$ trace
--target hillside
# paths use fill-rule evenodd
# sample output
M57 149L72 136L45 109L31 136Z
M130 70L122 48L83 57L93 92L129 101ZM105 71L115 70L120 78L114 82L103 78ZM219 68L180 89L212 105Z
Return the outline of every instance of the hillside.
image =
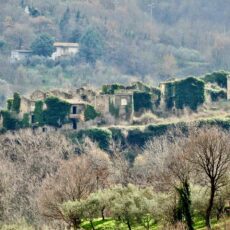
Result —
M56 87L67 88L85 85L100 85L113 82L126 83L137 79L157 85L161 81L175 76L182 77L193 75L199 75L216 70L222 69L229 70L230 51L228 4L225 0L218 4L215 0L207 1L188 1L176 0L172 1L134 0L103 0L85 1L77 0L73 1L69 0L44 1L11 0L0 2L1 11L0 20L0 102L2 106L6 98L16 90L24 94L36 88L42 88L46 89ZM84 55L52 62L42 57L34 57L25 63L10 64L9 59L11 50L20 49L29 49L36 38L42 33L48 33L55 41L76 42L83 44L87 35L99 44L100 54L94 57L96 62L92 64Z

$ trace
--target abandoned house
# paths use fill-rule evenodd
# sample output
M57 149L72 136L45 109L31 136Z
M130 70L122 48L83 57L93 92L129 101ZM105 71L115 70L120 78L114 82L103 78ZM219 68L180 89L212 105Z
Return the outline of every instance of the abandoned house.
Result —
M76 55L79 51L79 44L77 43L68 43L60 42L56 42L55 41L54 46L56 49L56 50L52 55L52 59L55 60L61 57L73 56Z
M11 51L11 55L10 59L12 63L15 62L19 61L28 60L28 58L32 56L32 51L30 50L13 50Z

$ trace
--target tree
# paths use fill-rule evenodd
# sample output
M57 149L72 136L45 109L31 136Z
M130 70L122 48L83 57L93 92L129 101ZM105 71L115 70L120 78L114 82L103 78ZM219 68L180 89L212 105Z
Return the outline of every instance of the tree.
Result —
M41 34L34 40L31 46L31 48L34 54L36 55L43 56L47 57L52 55L52 54L55 50L54 45L53 47L54 40L50 35L46 34Z
M149 204L154 204L154 202L152 202L153 197L151 191L146 189L140 189L137 187L133 185L129 185L126 187L116 187L112 189L111 188L110 209L113 218L126 224L129 230L132 230L132 225L140 220L142 222L144 218L149 215L152 215L152 208L154 207L149 207ZM147 225L144 224L144 227L148 230L150 226L148 225L149 221L147 221Z
M44 179L49 175L54 173L59 167L61 161L70 157L73 153L73 147L68 140L64 136L57 133L48 134L46 133L41 133L37 134L30 130L22 130L13 133L7 133L0 136L0 166L1 170L0 177L0 187L3 182L4 190L0 194L0 207L2 203L3 215L4 222L9 222L21 219L24 219L32 224L39 223L41 217L38 212L37 196Z
M200 176L200 180L205 183L210 187L210 195L207 209L206 210L206 215L205 219L207 228L211 230L211 215L214 203L214 200L217 194L217 191L225 185L225 176L229 170L230 164L230 146L229 141L230 135L222 130L215 127L207 127L202 129L196 130L192 133L190 137L189 148L188 150L190 154L190 162L194 165L194 169L198 172Z
M63 15L63 16L60 21L59 26L60 31L62 36L64 39L65 40L67 39L68 33L69 23L71 16L70 10L68 6Z
M80 155L75 157L68 161L62 163L60 168L55 175L53 175L47 178L42 187L39 198L40 210L43 216L49 219L56 220L60 220L64 221L68 223L66 219L63 215L61 206L64 202L73 201L73 202L87 199L90 194L96 191L101 188L105 188L108 182L107 181L109 169L109 159L107 154L103 152L91 142L84 145L85 146L80 146ZM77 224L80 225L81 219L79 216ZM74 221L76 221L78 217L74 217Z
M95 64L96 60L100 58L102 56L103 52L103 41L102 37L99 32L95 29L89 28L83 35L80 40L80 56L90 63Z
M187 146L187 138L180 132L177 131L172 133L168 132L165 137L160 137L151 141L146 144L144 154L140 156L136 159L135 165L137 174L136 178L140 178L141 183L148 184L154 183L155 187L156 185L160 191L170 191L171 189L175 189L175 191L179 196L177 208L175 209L174 216L174 222L181 221L183 216L184 216L189 230L193 230L193 224L191 208L191 196L189 183L191 172L191 166L187 159L187 154L186 150Z

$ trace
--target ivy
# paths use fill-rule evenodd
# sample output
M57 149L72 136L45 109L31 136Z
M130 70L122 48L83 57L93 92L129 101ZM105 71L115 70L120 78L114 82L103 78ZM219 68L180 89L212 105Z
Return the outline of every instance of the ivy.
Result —
M7 110L10 111L12 110L13 100L14 99L8 99L7 102Z
M44 118L43 105L44 105L43 101L36 101L35 103L34 118L34 122L38 124L39 125L44 125Z
M112 138L112 134L110 130L103 129L97 128L93 128L86 130L82 130L78 132L76 137L81 139L85 137L89 137L92 141L96 141L101 149L105 150L109 150L110 143Z
M146 92L135 91L133 95L134 103L134 111L137 112L141 111L142 110L151 110L152 108L152 103L151 94Z
M119 115L120 111L119 107L116 107L113 102L109 99L109 110L110 114L114 116L115 118L119 118Z
M11 112L2 110L1 113L3 120L3 128L5 128L7 130L15 130L19 128L19 122L17 118L15 118Z
M93 120L100 115L95 109L93 106L89 105L87 105L85 109L84 114L85 121Z
M212 101L214 102L218 101L222 99L226 100L227 98L227 94L225 90L218 90L212 89L208 89L207 92L210 96Z
M185 79L176 81L167 82L165 85L165 101L166 107L167 109L171 109L175 106L176 109L183 109L186 107L188 107L193 110L196 111L198 107L199 106L204 103L205 99L205 85L203 81L199 79L192 77L190 77Z
M47 108L44 112L44 119L46 124L52 126L57 127L61 127L62 125L63 124L67 122L67 115L69 114L71 106L70 104L55 97L50 97L45 100L45 103L47 107Z
M23 118L21 122L20 120L20 128L28 128L30 125L30 117L29 113L25 113L24 115L23 113Z
M227 88L227 81L229 74L228 72L220 71L219 72L215 72L210 74L208 74L201 78L205 83L214 83L223 88Z
M21 100L20 95L18 93L14 93L13 98L12 107L12 111L15 111L13 112L19 113L20 112L20 108Z
M127 88L123 85L119 84L112 84L110 85L103 85L102 88L102 93L104 94L108 94L113 95L116 91L124 89L125 89Z

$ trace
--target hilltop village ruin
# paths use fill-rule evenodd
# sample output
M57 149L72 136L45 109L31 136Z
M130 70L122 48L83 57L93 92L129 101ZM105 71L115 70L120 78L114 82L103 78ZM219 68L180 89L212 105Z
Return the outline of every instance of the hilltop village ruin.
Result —
M178 110L182 110L186 108L192 111L197 111L198 107L202 106L208 100L213 102L230 99L230 82L228 73L222 72L217 72L199 78L191 77L179 80L171 80L160 84L158 88L147 85L141 82L136 82L126 86L118 84L105 85L99 90L94 90L87 87L66 91L56 89L48 91L36 90L29 97L21 96L15 92L14 98L7 100L7 109L1 112L1 129L12 130L29 127L37 130L44 131L55 129L72 130L77 130L86 129L93 126L124 125L133 125L133 117L140 117L143 113L148 112L163 116L165 111L169 111L173 113Z

